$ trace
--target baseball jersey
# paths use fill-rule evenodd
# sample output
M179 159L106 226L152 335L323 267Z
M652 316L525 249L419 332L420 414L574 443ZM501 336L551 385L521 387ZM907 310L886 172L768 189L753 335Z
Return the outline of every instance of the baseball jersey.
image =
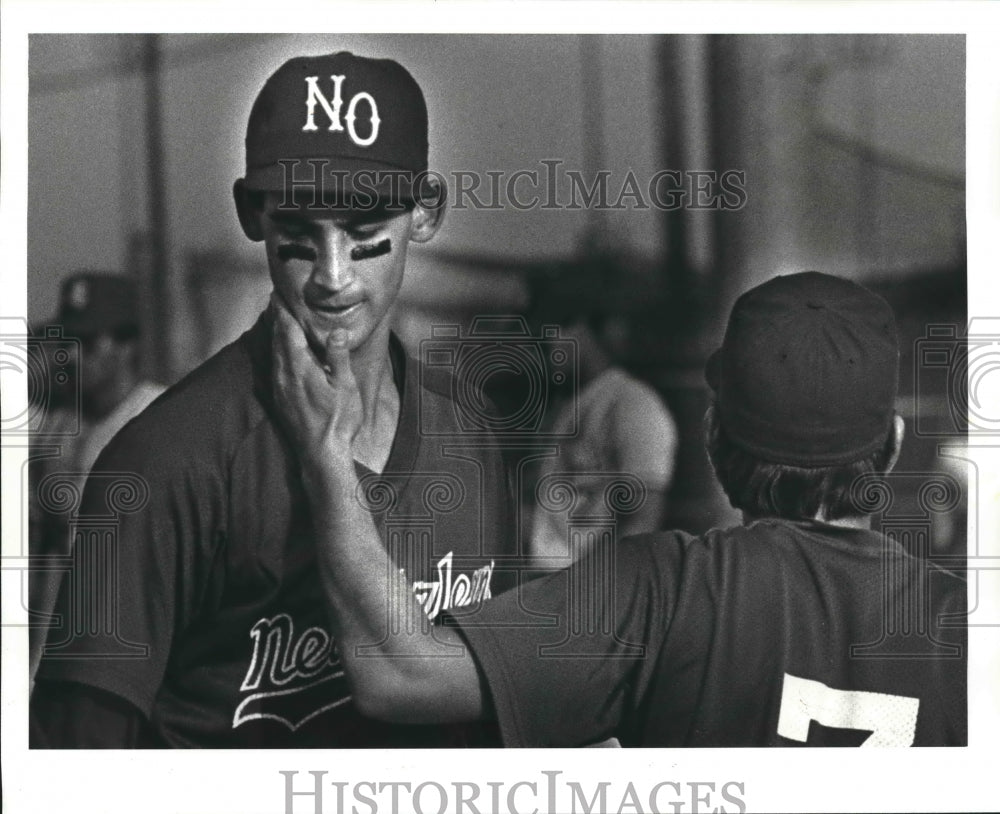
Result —
M85 578L69 574L59 596L64 625L51 631L38 679L72 681L123 697L146 716L160 745L192 747L295 747L454 746L476 741L483 729L392 725L363 718L354 706L331 633L316 563L315 539L295 453L277 421L271 396L271 326L266 313L252 329L188 376L130 424L105 448L86 486L81 516L99 526L115 504L116 555L105 542L77 540L78 562L114 556L113 601L102 605ZM443 610L483 600L497 590L506 555L514 546L509 480L499 451L480 440L467 444L459 433L446 375L422 371L393 336L390 350L401 401L397 431L384 472L376 475L358 464L359 496L371 513L396 567L405 569L426 614L435 621ZM106 613L87 629L86 602Z
M80 415L78 411L58 410L49 415L32 439L33 447L48 447L59 452L55 457L41 457L31 466L29 498L31 554L35 556L66 555L72 542L69 538L66 514L55 514L44 510L37 499L37 486L49 475L63 475L76 491L82 492L86 476L102 450L116 433L164 391L164 386L148 381L139 381L123 400L106 415L95 421ZM58 589L59 571L41 569L31 574L31 610L46 615L52 611ZM44 629L30 628L29 669L33 677L41 652ZM79 432L72 434L79 421Z
M494 598L472 614L455 615L488 684L506 746L584 746L616 735L624 746L886 746L963 745L966 741L965 583L959 577L908 555L898 544L875 532L820 523L768 519L695 537L678 531L628 538L613 551L599 547L567 571L522 585L518 592Z

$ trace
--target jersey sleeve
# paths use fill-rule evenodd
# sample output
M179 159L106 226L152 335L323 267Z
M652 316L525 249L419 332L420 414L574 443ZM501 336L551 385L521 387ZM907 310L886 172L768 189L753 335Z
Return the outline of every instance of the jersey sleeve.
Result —
M180 428L162 416L128 425L101 454L87 481L74 527L72 565L64 576L56 606L56 620L49 632L37 680L74 682L119 696L148 717L164 677L174 635L192 622L205 578L204 571L220 534L222 497L220 479L207 476L208 465L191 461L189 444L179 441ZM211 450L203 449L204 458L211 458Z
M485 681L506 747L586 746L618 735L625 744L651 681L660 636L654 632L668 622L667 602L673 592L663 585L660 571L652 566L650 551L643 537L620 542L616 556L608 558L595 552L576 563L569 569L532 580L483 604L476 612L456 619Z
M87 686L70 682L53 682L43 681L35 687L31 697L29 717L29 745L33 749L94 748L120 749L144 746L144 718L133 706L119 697Z

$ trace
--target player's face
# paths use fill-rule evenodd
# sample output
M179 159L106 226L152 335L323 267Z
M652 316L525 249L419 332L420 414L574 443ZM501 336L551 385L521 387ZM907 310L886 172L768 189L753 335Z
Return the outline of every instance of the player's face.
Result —
M342 328L348 332L348 346L352 351L387 340L389 316L403 279L407 248L413 223L413 212L337 211L279 207L280 197L269 193L259 218L272 282L304 329L309 340L317 350L324 348L329 331Z
M81 393L84 402L90 402L101 397L107 393L123 373L126 365L130 363L128 357L128 348L126 343L116 341L110 334L103 333L95 335L82 337L79 372Z

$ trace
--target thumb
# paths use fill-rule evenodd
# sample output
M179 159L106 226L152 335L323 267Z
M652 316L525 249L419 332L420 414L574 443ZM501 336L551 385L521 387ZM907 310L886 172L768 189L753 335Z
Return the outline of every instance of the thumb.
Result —
M348 344L349 335L347 330L340 328L331 331L328 335L326 343L326 368L336 379L345 379L353 375L350 365L350 354Z

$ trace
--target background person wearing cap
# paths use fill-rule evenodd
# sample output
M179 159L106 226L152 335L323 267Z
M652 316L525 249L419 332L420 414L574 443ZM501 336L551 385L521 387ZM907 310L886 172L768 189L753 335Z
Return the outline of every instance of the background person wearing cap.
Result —
M33 487L53 473L68 473L79 490L102 449L126 423L136 416L165 389L159 384L142 379L139 370L140 342L136 286L125 276L96 272L80 272L67 277L61 286L59 312L52 324L61 327L64 336L81 340L79 367L76 372L81 402L46 413L44 422L32 439L34 446L58 447L57 455L37 458L30 471ZM37 556L69 554L71 544L67 514L46 512L38 503L34 488L30 489L30 551ZM36 570L31 574L30 603L33 611L46 614L52 611L61 571ZM32 628L30 664L32 675L36 669L45 630ZM79 434L70 435L68 429L79 421Z
M407 586L389 569L371 565L379 550L371 535L356 541L348 558L340 534L328 533L321 548L329 593L357 701L374 716L418 722L496 717L508 746L575 746L617 737L624 746L964 745L967 737L964 580L929 563L914 559L896 541L870 529L871 479L893 468L904 425L894 410L898 352L893 313L882 299L850 281L812 272L776 278L744 294L734 307L722 346L707 368L716 402L707 413L707 444L719 481L744 518L742 525L694 537L681 531L644 535L622 540L610 561L588 556L570 568L455 614L461 631L446 627L434 638L419 630L386 636L392 608L406 608ZM351 522L354 473L343 451L352 430L349 422L310 457L326 488L314 498L316 515L332 524ZM382 659L356 657L355 645L380 641ZM350 367L339 366L335 374L349 381Z
M381 555L386 548L421 600L420 618L436 619L446 609L476 601L496 590L503 556L514 551L513 512L506 468L496 447L463 444L446 376L422 370L389 329L391 312L403 277L408 243L431 240L444 217L444 190L427 180L427 113L422 91L398 63L341 53L288 60L267 80L251 110L246 139L246 175L233 186L237 213L247 238L263 243L274 288L271 305L248 332L188 376L113 440L94 470L136 473L149 484L149 503L119 518L116 647L149 648L143 658L102 659L107 640L73 634L77 598L68 580L59 598L65 626L51 631L32 702L31 741L34 746L335 747L422 747L478 744L496 734L495 727L396 726L364 718L354 703L340 663L317 563L317 520L307 502L317 484L300 456L328 426L311 422L311 405L348 410L356 422L348 452L361 484L353 499L361 514L343 542L372 529ZM348 394L335 387L334 364L351 367L357 386ZM99 509L105 498L93 477L84 498L84 511ZM302 386L290 400L289 377Z

